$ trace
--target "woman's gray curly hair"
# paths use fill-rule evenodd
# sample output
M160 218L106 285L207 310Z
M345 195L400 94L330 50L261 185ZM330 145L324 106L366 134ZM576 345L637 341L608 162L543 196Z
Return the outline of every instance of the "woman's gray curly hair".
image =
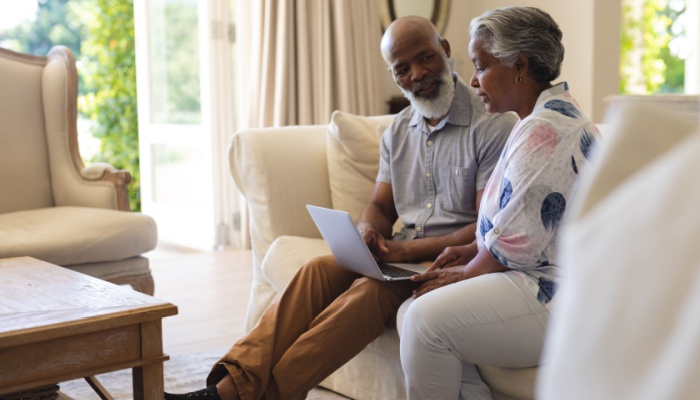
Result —
M523 53L528 59L533 76L538 82L551 82L559 76L564 55L564 47L561 41L562 33L557 24L548 13L534 7L506 7L488 11L472 20L470 24L470 33L472 40L480 40L484 50L498 59L505 67L512 67L515 63L519 54Z

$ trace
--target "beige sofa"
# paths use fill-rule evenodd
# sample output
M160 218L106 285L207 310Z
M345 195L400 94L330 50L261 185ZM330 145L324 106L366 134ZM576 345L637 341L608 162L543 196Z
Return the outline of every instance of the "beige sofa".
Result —
M232 137L229 148L230 171L238 187L246 198L249 209L254 275L245 328L250 330L276 295L282 291L301 265L315 255L329 254L329 250L306 211L305 204L347 210L355 219L370 197L378 169L379 137L395 116L360 117L341 112L335 112L329 125L301 126L243 130ZM324 381L321 385L353 399L405 399L404 380L399 357L399 339L396 329L389 329L356 357ZM479 368L483 377L491 387L496 399L532 399L537 368L513 370L484 366Z

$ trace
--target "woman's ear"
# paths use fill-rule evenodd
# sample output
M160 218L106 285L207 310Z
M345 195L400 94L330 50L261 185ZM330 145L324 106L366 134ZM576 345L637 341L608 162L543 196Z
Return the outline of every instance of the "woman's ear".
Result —
M516 60L515 64L516 70L519 76L524 76L527 72L529 65L529 61L527 57L522 53L519 53L518 57Z

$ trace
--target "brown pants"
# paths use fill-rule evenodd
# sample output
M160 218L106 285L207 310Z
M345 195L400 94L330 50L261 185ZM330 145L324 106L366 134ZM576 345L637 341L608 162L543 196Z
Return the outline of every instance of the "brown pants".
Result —
M224 357L214 366L207 379L207 385L216 384L228 373L232 376L241 398L247 400L262 399L305 399L311 389L357 354L382 333L385 327L395 324L396 313L402 302L408 298L417 285L411 281L383 282L361 276L341 268L331 255L312 259L305 264L294 277L278 301L269 306L253 330L234 345Z

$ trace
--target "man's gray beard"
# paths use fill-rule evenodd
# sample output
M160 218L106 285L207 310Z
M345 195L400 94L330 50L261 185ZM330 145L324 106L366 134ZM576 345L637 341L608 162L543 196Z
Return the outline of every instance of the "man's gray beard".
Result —
M410 101L413 108L425 118L431 119L445 116L450 110L454 96L455 88L455 84L451 69L449 65L447 57L443 57L445 60L445 67L438 77L443 82L439 86L437 97L431 99L425 98L415 95L412 91L400 88L406 98Z

